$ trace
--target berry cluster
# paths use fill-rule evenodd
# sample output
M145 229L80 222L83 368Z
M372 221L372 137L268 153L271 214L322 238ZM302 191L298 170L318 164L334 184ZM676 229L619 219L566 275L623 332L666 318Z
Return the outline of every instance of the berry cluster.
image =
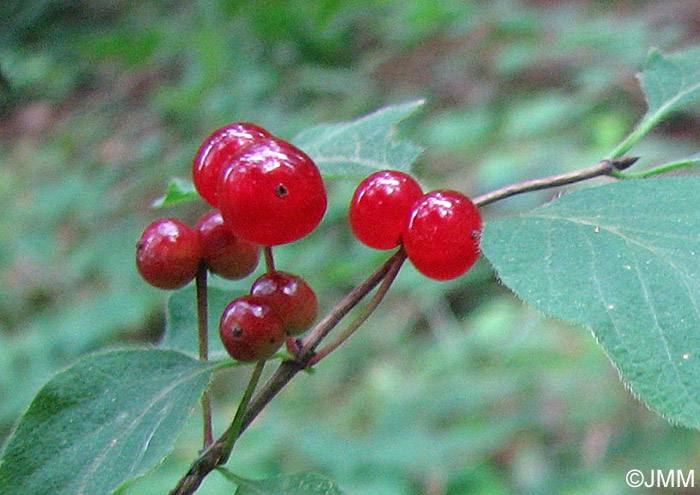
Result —
M448 280L460 276L473 266L479 255L479 243L482 224L480 212L470 199L458 192L449 190L439 190L424 194L419 184L411 177L399 171L380 171L369 176L359 184L352 198L349 215L350 225L357 238L370 247L378 249L392 249L402 243L407 256L419 272L428 277L439 280Z
M228 279L241 279L252 273L258 265L261 246L265 246L271 259L271 247L295 241L310 233L320 222L327 208L327 195L321 175L311 158L291 144L273 136L266 130L249 123L234 123L218 129L205 140L193 160L193 180L198 193L215 209L202 216L193 229L179 220L168 218L156 220L146 228L137 246L137 267L145 280L159 288L176 289L188 284L202 268ZM465 273L477 261L482 223L478 208L465 196L455 191L439 190L424 194L419 184L410 175L390 170L372 174L360 183L352 199L349 214L352 230L362 242L375 249L390 249L402 245L407 257L422 274L438 280L452 279ZM270 358L287 338L308 330L317 316L318 302L314 292L300 276L276 270L270 262L266 273L254 282L249 295L237 298L226 307L220 321L221 340L231 356L240 361L255 361Z
M321 175L313 161L295 146L271 135L268 131L249 123L234 123L221 128L208 137L199 149L193 161L193 180L198 193L215 209L202 216L193 228L177 219L165 218L154 221L146 228L137 245L136 261L138 270L147 282L161 289L178 289L192 281L200 268L229 279L241 279L252 273L258 265L261 245L269 247L295 241L310 233L320 222L326 211L327 197ZM316 318L318 305L315 293L301 277L267 267L269 271L255 281L249 295L238 298L228 305L221 318L220 331L222 342L231 356L240 361L254 361L266 359L274 354L288 335L297 335L307 330Z

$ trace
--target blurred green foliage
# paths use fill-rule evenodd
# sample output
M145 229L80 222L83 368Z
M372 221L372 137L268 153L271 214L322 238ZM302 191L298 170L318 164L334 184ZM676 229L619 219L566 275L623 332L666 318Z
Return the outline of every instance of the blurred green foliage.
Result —
M134 244L145 224L165 212L148 209L173 176L187 177L193 153L209 132L228 121L253 121L286 138L318 122L347 120L389 104L427 97L426 110L403 127L405 134L427 148L416 170L426 188L449 187L474 195L516 181L591 165L611 150L645 110L634 76L652 45L669 51L693 44L700 15L691 2L501 0L492 2L433 0L208 1L98 0L10 0L0 3L0 191L5 199L0 215L0 431L3 438L42 382L85 352L161 337L165 295L141 282L134 268ZM587 331L543 318L501 288L484 261L465 277L447 284L428 281L406 266L382 309L347 344L320 365L316 374L298 376L242 439L229 466L236 473L250 478L315 469L337 480L348 494L628 494L623 475L630 469L682 469L698 465L698 434L669 426L626 393L615 372ZM321 227L308 238L277 250L279 266L307 277L327 309L387 256L364 247L351 237L345 217L354 182L329 182L330 209ZM670 119L639 146L641 168L698 150L698 111L692 109ZM196 414L174 453L159 470L126 488L129 495L165 493L186 470L199 447L199 418ZM224 427L246 380L246 370L238 368L220 377L214 385L218 432ZM484 211L487 218L532 208L553 195L544 192L507 200ZM203 202L169 208L165 214L192 221L207 208ZM228 482L213 472L200 493L221 493ZM246 290L246 282L213 281L215 285Z

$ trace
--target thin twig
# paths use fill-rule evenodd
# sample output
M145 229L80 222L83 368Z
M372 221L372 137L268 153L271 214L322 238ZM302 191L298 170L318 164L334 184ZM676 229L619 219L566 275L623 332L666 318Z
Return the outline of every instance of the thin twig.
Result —
M349 311L353 309L359 302L385 278L398 259L404 258L405 254L402 249L394 254L364 281L351 290L325 318L319 322L305 338L301 340L300 350L296 360L306 365L318 345Z
M264 246L263 249L267 270L268 272L272 272L275 271L275 266L273 254L271 246Z
M219 464L224 464L228 459L236 441L240 435L243 418L251 398L256 388L265 365L266 360L259 360L256 364L249 380L249 382L230 426L222 436L226 438L219 462Z
M372 298L362 309L359 315L331 342L325 346L313 356L309 362L308 366L314 366L325 357L332 352L352 335L367 319L372 314L383 299L390 288L406 258L405 252L402 248L400 252L403 256L395 258L390 270L385 277L376 293Z
M241 431L242 421L251 397L262 373L265 361L258 361L254 369L245 392L240 402L233 420L228 429L197 458L188 471L168 495L191 495L196 491L204 479L212 470L226 462Z
M555 175L511 185L502 188L474 198L473 201L477 206L483 206L518 194L570 184L581 181L604 175L613 176L615 172L621 171L626 169L635 163L639 157L634 157L625 156L612 160L604 160L593 166L565 174Z
M198 323L199 359L203 361L208 361L208 307L207 284L207 269L203 262L198 269L196 276L197 319ZM202 396L203 426L203 448L205 449L213 443L211 400L210 392L207 389Z

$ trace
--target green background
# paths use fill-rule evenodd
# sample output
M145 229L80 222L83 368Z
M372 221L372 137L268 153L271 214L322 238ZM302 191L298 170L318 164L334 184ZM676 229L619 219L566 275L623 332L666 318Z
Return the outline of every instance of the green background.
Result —
M691 2L428 1L122 1L12 0L0 3L0 275L0 439L5 437L40 386L55 372L89 351L161 339L166 294L144 284L134 269L134 245L146 223L165 214L192 222L207 209L203 201L159 211L148 209L172 176L188 177L193 152L214 128L231 121L253 121L286 139L319 122L349 120L385 105L427 98L425 109L402 127L404 136L426 147L415 172L426 189L455 188L473 196L512 182L589 166L608 154L644 112L644 101L635 77L652 45L669 52L696 44L700 14ZM687 469L698 466L698 434L668 424L632 398L587 330L550 320L508 294L482 260L468 275L447 284L426 280L407 265L383 305L354 338L319 366L315 375L299 375L243 437L229 466L234 473L251 478L315 470L335 479L348 494L534 494L643 493L625 486L624 475L629 469ZM322 226L308 238L277 250L279 267L305 276L327 310L388 255L362 246L347 230L347 204L358 179L328 181L331 204ZM643 156L639 168L697 152L700 113L694 107L668 119L633 151ZM195 414L172 454L159 469L124 490L130 495L168 492L199 450L199 417ZM237 368L220 374L213 387L218 431L222 431L244 386L247 371ZM548 191L508 200L484 209L486 219L529 210L554 196ZM199 493L221 493L229 483L213 472ZM246 290L251 282L212 281L215 286Z

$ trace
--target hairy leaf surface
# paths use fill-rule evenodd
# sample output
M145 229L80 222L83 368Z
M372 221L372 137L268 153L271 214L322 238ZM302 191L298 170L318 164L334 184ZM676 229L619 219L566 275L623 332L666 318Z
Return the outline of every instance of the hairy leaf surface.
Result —
M155 466L167 455L193 407L207 386L215 365L194 360L178 352L152 349L114 351L85 357L66 370L55 375L39 392L23 417L8 444L0 465L0 492L4 495L108 495L125 481L144 474Z
M696 428L700 427L700 277L700 177L686 177L625 181L572 192L523 216L493 220L485 227L482 249L504 283L523 299L548 314L590 327L633 392L652 408L673 422Z

